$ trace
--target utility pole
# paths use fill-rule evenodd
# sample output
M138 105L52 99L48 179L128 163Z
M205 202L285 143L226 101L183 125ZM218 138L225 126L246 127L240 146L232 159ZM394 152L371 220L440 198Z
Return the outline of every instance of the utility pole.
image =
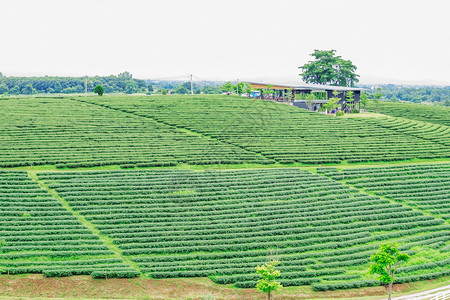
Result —
M193 76L194 75L190 74L190 78L191 90L191 95L195 94L193 92Z
M87 75L85 78L85 98L87 95Z

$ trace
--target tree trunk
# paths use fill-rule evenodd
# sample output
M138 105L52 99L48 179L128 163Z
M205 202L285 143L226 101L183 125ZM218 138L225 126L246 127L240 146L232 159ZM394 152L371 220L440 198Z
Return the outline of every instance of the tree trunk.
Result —
M389 293L388 300L391 300L392 289L393 283L394 282L389 282Z
M270 300L271 300L271 293L269 290L267 299Z

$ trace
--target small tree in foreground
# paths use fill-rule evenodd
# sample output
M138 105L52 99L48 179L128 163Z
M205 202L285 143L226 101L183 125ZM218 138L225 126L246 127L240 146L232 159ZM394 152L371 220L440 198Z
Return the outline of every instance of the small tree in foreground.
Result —
M104 88L100 85L97 85L94 89L94 93L96 93L100 96L102 96L104 92Z
M256 266L256 273L263 277L258 282L256 286L257 289L267 294L267 299L270 300L273 298L271 292L279 290L283 286L279 283L275 279L280 276L280 271L276 270L276 266L280 263L276 260L272 260L272 261L261 266Z
M398 245L394 243L388 243L380 246L378 252L371 256L370 260L372 263L369 268L370 274L379 274L379 281L384 284L389 284L389 295L388 299L390 300L392 292L392 287L394 280L395 273L397 268L400 263L408 261L410 257L407 253L401 253L398 249Z

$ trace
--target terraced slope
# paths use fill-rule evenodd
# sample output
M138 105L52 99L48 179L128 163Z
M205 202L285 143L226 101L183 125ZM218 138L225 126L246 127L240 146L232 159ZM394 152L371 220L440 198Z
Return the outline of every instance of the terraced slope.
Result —
M166 166L182 163L197 164L254 162L259 163L268 163L268 159L235 146L197 135L149 119L67 99L36 99L26 98L0 101L0 167L28 166L33 165L57 165L61 167L88 167L106 165L113 165Z
M47 276L89 275L96 271L100 277L104 274L111 276L135 276L139 274L126 263L97 236L51 195L28 177L26 172L20 171L0 171L0 241L1 247L0 262L0 272L8 274L43 273Z
M448 148L450 145L450 127L443 125L420 121L402 118L398 118L388 117L390 118L372 119L368 119L364 121L369 124L373 124L373 126L381 126L388 129L394 130L401 133L423 139L432 141L438 144L442 144Z
M318 168L320 172L336 180L345 180L346 183L361 189L374 192L378 195L383 196L433 214L446 220L450 220L450 164L433 164L429 165L413 165L371 168L361 168L347 169L340 171L334 168Z
M409 103L400 103L396 102L380 101L379 104L379 109L380 113L392 116L400 117L443 125L450 126L450 108L446 107L430 105ZM375 111L376 106L372 102L368 106L368 111Z
M411 263L417 266L402 271L399 280L403 282L436 277L450 273L448 243L450 235L450 226L443 221L401 204L366 194L325 177L297 169L276 169L195 172L187 170L107 171L38 173L39 178L59 193L76 212L83 216L104 234L110 237L126 257L130 257L139 266L140 270L154 278L187 277L199 277L210 276L216 283L234 283L239 287L254 287L256 280L254 266L266 262L271 251L281 259L282 282L284 286L315 284L317 289L356 287L379 284L367 272L368 259L380 243L393 239L402 243L401 248L414 256Z
M448 143L448 127L438 129L434 127L435 133L431 139L426 132L414 135L398 126L401 121L369 118L346 119L323 115L294 107L263 100L250 100L242 97L222 96L180 96L122 97L104 97L88 98L86 101L108 108L144 117L177 127L185 128L191 131L261 154L265 157L281 163L299 162L304 163L338 163L345 160L351 162L402 160L416 158L450 157L449 145L439 142L442 135Z

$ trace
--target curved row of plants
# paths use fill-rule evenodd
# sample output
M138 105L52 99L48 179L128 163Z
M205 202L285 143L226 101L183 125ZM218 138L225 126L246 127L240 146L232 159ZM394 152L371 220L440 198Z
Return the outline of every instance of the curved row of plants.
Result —
M12 274L40 273L48 277L57 277L75 275L89 275L96 272L101 272L103 277L133 277L138 276L135 271L112 251L78 219L54 198L29 178L25 171L0 171L0 273Z
M223 171L156 170L136 171L54 172L40 173L39 177L50 185L79 213L112 239L124 255L136 262L142 272L154 278L191 277L209 277L217 283L234 284L238 287L254 287L257 279L254 266L266 262L271 252L279 258L282 284L289 285L329 285L330 290L337 287L332 284L358 286L376 278L366 273L370 256L383 241L394 240L401 243L401 249L413 256L414 272L404 272L397 280L404 280L408 277L444 272L441 261L449 258L446 244L450 235L450 226L442 220L385 199L363 193L325 177L297 169L278 169ZM423 252L431 255L423 260Z

